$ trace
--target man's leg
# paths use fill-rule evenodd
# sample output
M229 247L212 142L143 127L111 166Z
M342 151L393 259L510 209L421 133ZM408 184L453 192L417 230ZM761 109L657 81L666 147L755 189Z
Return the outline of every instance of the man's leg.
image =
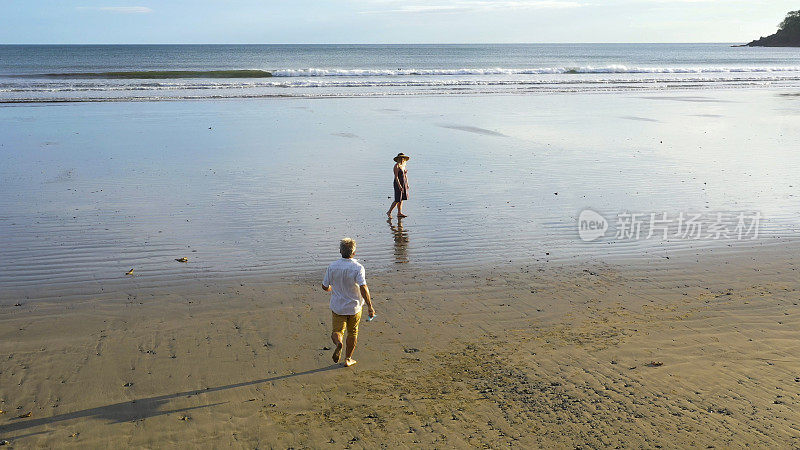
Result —
M335 332L331 333L331 338L335 347L334 352L332 358L335 364L340 361L341 352L343 345L342 338L342 334Z
M333 330L331 336L333 343L336 347L332 356L334 363L338 363L340 359L343 343L342 341L343 333L345 329L347 316L340 316L332 312L332 328Z
M346 360L352 360L352 356L357 342L357 335L348 334L346 341Z
M357 342L358 328L361 316L361 312L355 315L348 316L347 321L347 331L345 361L345 366L351 366L357 362L352 358L355 348Z

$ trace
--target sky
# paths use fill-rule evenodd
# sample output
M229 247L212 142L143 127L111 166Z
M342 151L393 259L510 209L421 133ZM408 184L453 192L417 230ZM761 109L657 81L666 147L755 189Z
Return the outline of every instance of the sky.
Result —
M788 11L800 9L797 0L444 0L26 0L0 0L0 44L23 43L526 43L549 42L744 42L773 33Z

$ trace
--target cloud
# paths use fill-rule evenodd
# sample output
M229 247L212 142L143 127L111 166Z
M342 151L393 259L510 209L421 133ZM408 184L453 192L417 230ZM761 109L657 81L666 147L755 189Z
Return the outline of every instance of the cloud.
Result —
M122 14L143 14L152 13L153 11L151 8L143 6L105 6L101 7L79 7L76 9L83 10L90 10L108 12Z
M364 11L363 14L404 13L447 13L493 11L499 10L544 9L561 9L576 8L583 5L577 1L563 0L501 0L497 1L487 0L443 0L434 4L422 4L400 5L386 9ZM391 1L380 2L390 4L395 2Z

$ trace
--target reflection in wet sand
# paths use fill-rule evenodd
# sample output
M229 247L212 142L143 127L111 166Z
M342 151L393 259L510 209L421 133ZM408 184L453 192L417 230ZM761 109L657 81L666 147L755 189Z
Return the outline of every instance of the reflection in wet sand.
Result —
M789 238L799 227L796 174L800 153L788 150L800 139L800 97L778 97L776 90L685 90L729 103L642 100L639 93L528 96L352 98L322 100L116 103L0 108L0 123L14 123L0 131L0 297L13 305L28 296L64 297L62 288L85 298L85 285L109 292L108 280L157 286L191 277L253 275L275 280L312 270L337 251L329 246L345 235L358 238L358 257L368 263L370 272L394 270L401 261L427 268L481 267L501 262L527 263L540 254L564 261L642 257L734 244L728 240L650 239L617 239L612 229L603 239L588 244L577 237L577 213L590 207L615 225L619 212L667 213L670 218L693 211L761 211L764 218L759 236ZM391 192L389 156L414 148L412 213L393 246L388 240L378 200ZM470 124L471 130L443 128L437 125ZM623 120L619 116L656 119L662 122ZM414 234L413 246L408 245L406 231ZM509 135L506 139L475 128ZM379 112L384 106L402 111ZM123 275L134 267L134 277Z
M400 264L407 263L409 262L408 255L408 231L403 228L401 218L396 219L398 224L394 225L392 217L387 220L393 235L394 243L394 251L395 263Z

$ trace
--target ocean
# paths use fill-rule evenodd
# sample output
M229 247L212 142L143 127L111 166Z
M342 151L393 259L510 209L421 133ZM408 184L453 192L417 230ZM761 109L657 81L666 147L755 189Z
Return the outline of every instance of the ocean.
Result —
M339 97L437 95L520 94L547 92L575 92L707 89L761 86L788 87L800 85L800 52L790 48L748 48L717 43L711 44L509 44L427 45L0 45L0 102L60 102L282 97Z
M337 257L338 240L347 235L359 241L358 256L373 275L411 268L480 270L504 264L603 263L629 258L660 260L678 252L703 253L719 248L777 245L800 236L796 143L800 138L800 53L795 49L734 48L721 44L673 45L236 46L0 46L0 263L0 305L31 299L113 291L129 284L156 286L220 277L318 281L328 262ZM409 155L410 199L403 208L409 218L386 220L392 194L392 157L401 151ZM584 215L607 220L608 229L600 239L588 240L581 229ZM759 236L738 236L740 213L760 220ZM695 235L675 228L699 213ZM640 235L620 221L634 214L643 227ZM668 233L647 231L667 217L673 224ZM720 218L727 228L725 236L718 236Z

